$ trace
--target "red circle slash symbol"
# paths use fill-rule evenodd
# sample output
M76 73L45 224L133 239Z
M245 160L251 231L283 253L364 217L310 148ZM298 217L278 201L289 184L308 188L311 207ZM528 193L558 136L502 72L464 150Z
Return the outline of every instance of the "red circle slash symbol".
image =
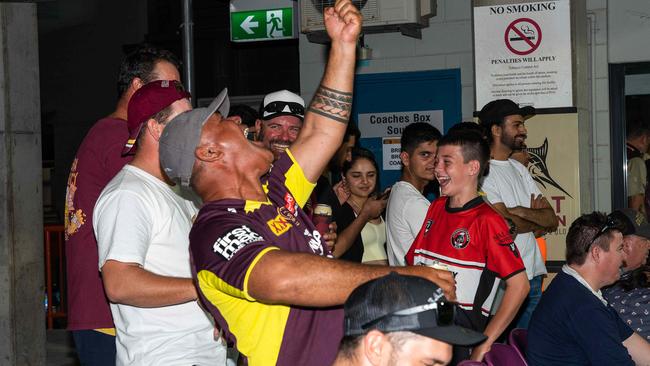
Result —
M515 54L520 55L527 55L535 51L541 43L542 37L541 27L533 20L529 18L520 18L510 23L505 31L504 37L505 43L508 49Z

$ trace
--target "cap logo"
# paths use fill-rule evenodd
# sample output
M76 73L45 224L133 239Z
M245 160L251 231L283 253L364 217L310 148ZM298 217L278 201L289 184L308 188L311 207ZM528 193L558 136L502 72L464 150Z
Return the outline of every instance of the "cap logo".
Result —
M456 230L452 233L451 240L451 244L454 248L459 249L463 249L467 247L471 240L468 230L464 228L461 228Z
M635 217L635 223L637 227L642 225L645 221L644 215L637 211Z
M169 87L169 80L163 80L160 85L162 86L160 87L165 87L165 88Z

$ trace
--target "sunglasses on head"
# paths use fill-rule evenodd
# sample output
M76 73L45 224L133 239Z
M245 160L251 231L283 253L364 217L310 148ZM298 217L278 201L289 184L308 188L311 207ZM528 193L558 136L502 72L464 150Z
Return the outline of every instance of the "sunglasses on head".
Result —
M304 108L301 104L294 102L275 101L268 104L264 106L263 111L267 113L277 113L284 112L286 106L288 106L291 113L299 115L304 116Z
M424 312L432 310L436 310L436 324L439 326L449 326L453 324L455 313L455 305L443 299L435 302L417 306L389 313L368 322L361 326L362 329L367 330L371 328L382 321L397 317L403 317L415 315ZM393 331L390 329L382 329L386 331ZM400 328L395 330L408 330Z
M610 214L611 215L607 215L606 221L605 223L591 240L587 247L585 248L585 252L588 252L590 248L597 239L606 232L610 230L616 229L618 230L620 226L620 222Z

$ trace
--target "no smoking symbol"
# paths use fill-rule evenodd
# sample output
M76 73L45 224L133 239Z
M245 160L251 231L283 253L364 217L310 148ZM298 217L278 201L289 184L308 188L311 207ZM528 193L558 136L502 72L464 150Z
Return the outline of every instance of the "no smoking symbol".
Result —
M527 55L535 51L541 43L542 37L541 29L535 21L529 18L520 18L510 23L505 31L504 38L506 47L515 54L520 55Z

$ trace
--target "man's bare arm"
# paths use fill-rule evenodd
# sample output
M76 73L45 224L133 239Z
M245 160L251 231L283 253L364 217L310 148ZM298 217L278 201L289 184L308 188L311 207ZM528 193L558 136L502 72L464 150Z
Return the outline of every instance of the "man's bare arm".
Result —
M531 197L531 208L519 206L507 209L511 215L518 216L525 220L535 223L549 232L556 231L559 222L556 214L547 199L541 196L535 198L533 194Z
M248 289L249 294L260 302L278 304L289 304L301 306L324 307L343 304L351 292L361 284L378 277L386 275L393 271L403 274L424 277L435 283L442 288L448 299L455 300L455 283L451 272L437 270L424 266L393 267L365 265L339 260L330 259L306 253L296 253L279 250L273 250L264 254L255 265L249 276Z
M644 339L638 334L635 332L627 339L623 343L636 365L650 365L650 343Z
M327 8L324 14L327 32L332 41L328 61L323 78L306 113L303 127L297 139L290 148L292 154L302 169L307 179L314 182L318 179L326 165L340 146L350 117L352 101L352 95L356 54L356 43L361 30L362 16L349 0L338 0L333 8Z
M524 233L533 232L544 228L537 224L533 222L526 220L519 216L510 213L510 209L506 208L502 202L491 204L491 205L496 211L504 217L510 219L515 225L517 229L517 233Z
M159 307L179 304L196 300L197 294L191 278L182 278L162 276L149 272L135 263L125 263L109 259L102 268L102 277L107 296L110 302L141 307Z
M502 303L494 316L490 321L485 329L484 334L488 337L486 341L474 349L471 356L471 360L482 361L484 354L488 352L491 346L511 322L514 318L527 295L530 289L529 283L525 270L506 280L506 288Z

